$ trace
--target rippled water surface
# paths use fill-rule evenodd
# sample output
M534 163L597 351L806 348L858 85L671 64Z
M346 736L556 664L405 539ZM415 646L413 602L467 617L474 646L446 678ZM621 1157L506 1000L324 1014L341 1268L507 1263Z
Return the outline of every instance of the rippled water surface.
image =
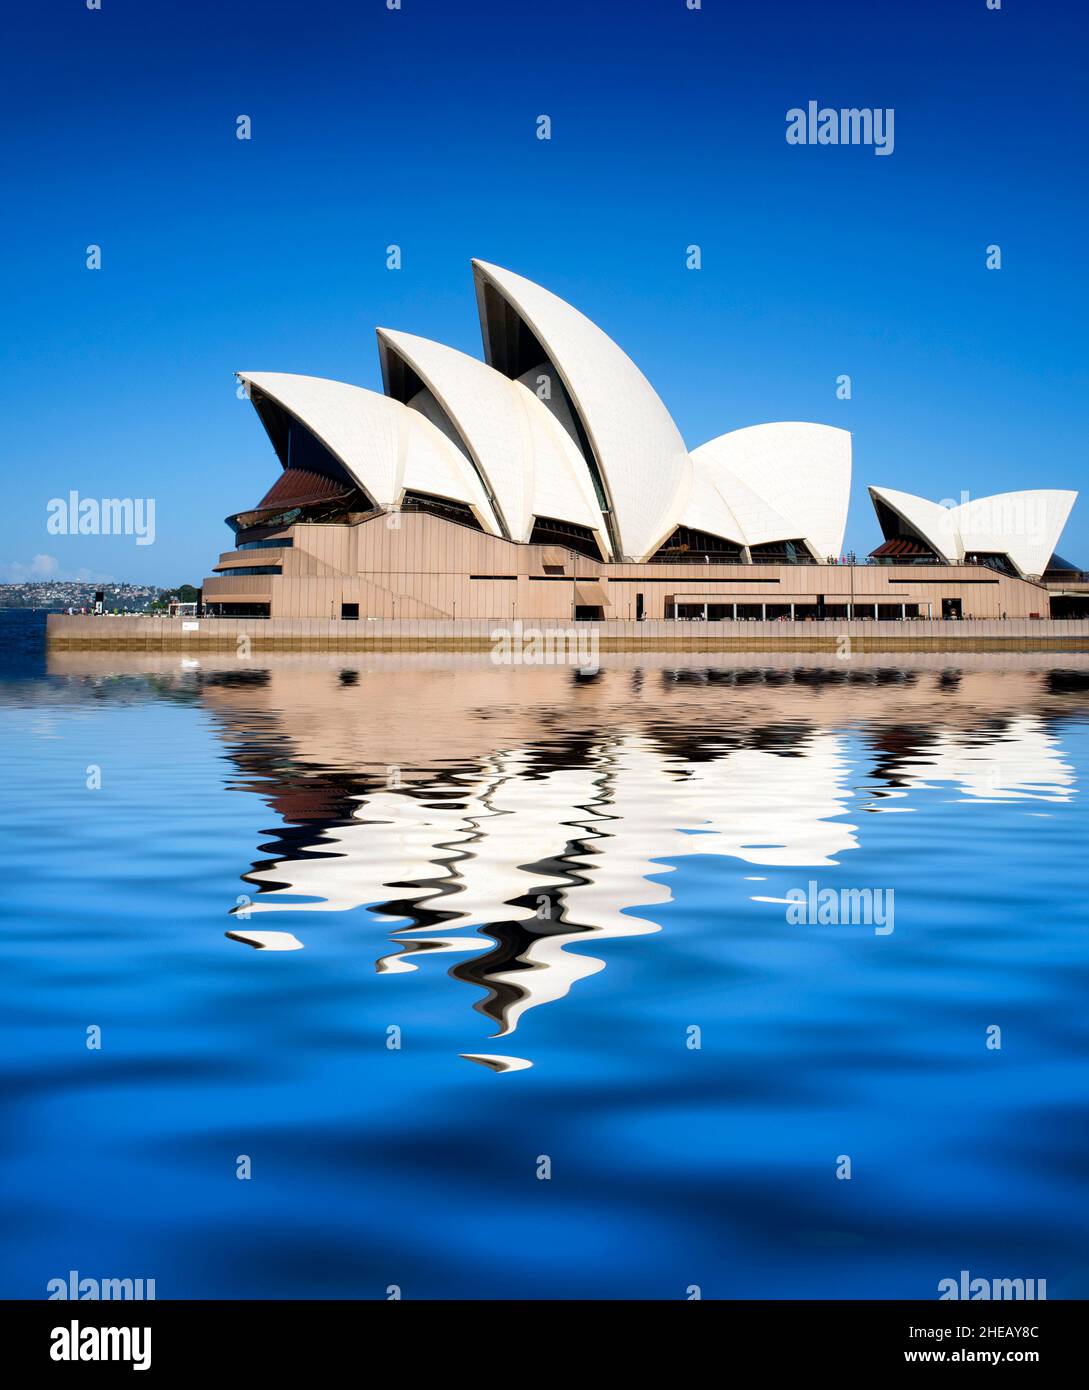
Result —
M349 657L216 658L41 655L38 622L6 614L2 716L4 905L0 983L0 1294L42 1298L54 1276L155 1278L158 1297L410 1296L687 1297L933 1297L945 1276L1046 1278L1049 1297L1089 1296L1086 868L1089 662L1082 657L828 659L750 656L716 667L621 658L592 678L567 670ZM788 921L788 894L856 888L892 893L892 929Z

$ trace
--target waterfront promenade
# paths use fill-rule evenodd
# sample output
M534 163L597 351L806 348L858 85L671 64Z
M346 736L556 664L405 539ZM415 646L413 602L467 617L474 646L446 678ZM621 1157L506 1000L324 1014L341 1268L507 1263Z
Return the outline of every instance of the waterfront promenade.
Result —
M342 651L349 652L433 651L487 652L512 636L526 646L534 642L553 643L563 634L576 635L580 650L592 641L600 652L671 652L802 651L843 653L846 646L857 652L928 651L932 652L1089 651L1089 619L1017 619L873 621L832 619L820 621L757 621L531 622L498 618L466 620L191 619L50 614L46 641L54 651L229 652L246 643L252 652Z

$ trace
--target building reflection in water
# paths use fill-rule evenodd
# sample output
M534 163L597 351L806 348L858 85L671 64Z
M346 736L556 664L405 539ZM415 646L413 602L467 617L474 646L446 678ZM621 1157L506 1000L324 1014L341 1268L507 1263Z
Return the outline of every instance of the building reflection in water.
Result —
M163 658L162 680L188 686L212 713L236 771L231 784L261 793L285 823L265 858L242 877L255 890L247 921L271 913L290 928L288 913L364 912L385 925L389 946L375 961L380 974L415 971L428 955L451 957L448 975L481 991L476 1007L495 1025L495 1038L510 1038L530 1010L562 999L582 980L606 967L605 941L660 932L658 909L671 900L670 874L687 855L719 856L759 868L814 870L843 863L860 845L868 813L909 812L922 792L938 789L961 801L1063 802L1077 791L1060 743L1063 722L1086 713L1086 657L1065 657L1063 667L1039 669L1041 659L962 658L956 668L929 657L898 657L895 669L858 657L846 669L804 667L788 658L748 658L719 666L617 666L589 682L564 669L497 669L475 663L436 669L408 660L285 658L253 670L228 661L183 672ZM504 1053L462 1054L499 1072L530 1064Z

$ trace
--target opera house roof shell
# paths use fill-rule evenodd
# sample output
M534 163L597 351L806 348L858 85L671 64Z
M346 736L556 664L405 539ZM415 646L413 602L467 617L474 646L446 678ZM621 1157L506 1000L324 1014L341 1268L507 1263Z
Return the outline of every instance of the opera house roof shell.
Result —
M976 557L1005 557L1021 578L1039 578L1047 571L1078 493L1070 490L1038 489L1009 492L964 501L952 507L893 489L871 486L869 491L886 539L917 544L944 562L957 563Z
M268 511L313 490L357 489L367 507L402 508L407 497L459 509L456 514L489 534L520 543L569 532L606 561L648 562L684 532L686 545L746 561L755 547L792 548L818 561L841 552L851 479L851 436L846 430L810 423L769 423L729 432L689 452L678 428L649 381L621 348L583 314L541 286L498 266L473 261L485 361L417 335L380 327L378 341L385 393L302 374L239 372L290 480L282 480L255 509Z
M483 360L422 336L387 328L376 330L384 392L301 374L239 372L284 468L283 475L252 512L239 514L240 529L282 516L292 507L318 508L317 519L376 511L428 510L509 542L563 544L607 563L696 558L725 563L823 561L842 553L851 486L852 442L848 431L815 422L767 422L729 431L689 451L667 408L634 362L604 331L564 300L519 274L476 260L472 265L484 352ZM873 555L889 562L961 564L977 560L1018 578L1045 575L1077 493L1041 488L945 504L882 487L869 489L886 542Z

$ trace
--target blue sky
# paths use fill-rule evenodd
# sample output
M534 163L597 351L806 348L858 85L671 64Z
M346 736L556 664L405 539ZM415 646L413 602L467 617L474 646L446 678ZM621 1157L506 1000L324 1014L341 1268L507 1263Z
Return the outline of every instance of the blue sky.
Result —
M1079 2L915 0L910 4L795 0L752 6L726 0L548 4L410 0L391 13L383 0L184 4L42 0L7 10L0 73L5 201L3 362L5 507L0 522L0 579L43 570L165 583L198 582L230 540L221 518L258 500L279 467L250 405L235 398L234 369L313 372L381 389L373 327L399 327L481 354L469 262L475 254L538 280L582 309L625 347L656 387L691 447L725 430L772 419L814 419L852 430L856 479L847 544L864 553L879 539L864 485L874 481L942 499L1026 485L1080 488L1087 433L1084 58L1089 20ZM47 501L74 489L84 496L155 497L156 542L46 534ZM786 111L813 99L830 106L895 108L895 152L786 144ZM1060 549L1089 567L1089 498L1078 502ZM386 270L387 244L402 246L403 270ZM985 247L1001 245L1003 269L985 269ZM237 115L252 117L253 140L235 139ZM702 247L702 270L684 268L688 244ZM852 400L836 400L836 377L852 376ZM539 114L552 117L552 141L535 139ZM102 270L85 268L90 243L102 246Z

